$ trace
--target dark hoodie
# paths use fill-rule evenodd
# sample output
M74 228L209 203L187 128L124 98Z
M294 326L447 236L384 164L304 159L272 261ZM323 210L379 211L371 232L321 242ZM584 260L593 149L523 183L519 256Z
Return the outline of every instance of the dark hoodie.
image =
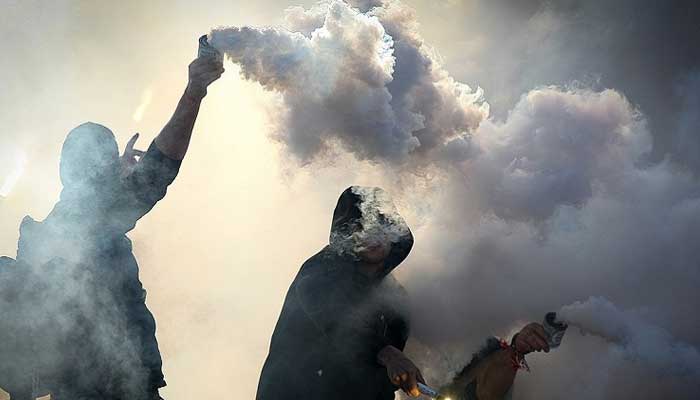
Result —
M409 332L406 292L389 273L406 258L413 244L413 238L403 219L395 213L389 218L380 212L378 221L369 219L367 213L376 212L376 204L371 204L363 193L385 194L381 189L350 187L341 194L333 216L330 244L304 263L289 289L278 321L272 337L268 356L262 370L256 398L260 400L300 399L308 400L347 399L393 399L396 388L389 380L385 368L377 363L376 355L384 346L392 345L403 351ZM371 280L357 271L359 262L351 248L343 243L356 234L372 228L366 225L377 222L390 231L391 251L384 263L383 274Z

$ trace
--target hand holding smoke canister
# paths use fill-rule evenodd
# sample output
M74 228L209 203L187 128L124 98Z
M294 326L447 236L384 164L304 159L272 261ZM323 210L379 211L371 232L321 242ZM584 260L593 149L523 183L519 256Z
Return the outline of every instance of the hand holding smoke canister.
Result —
M547 337L547 341L550 349L557 348L561 344L564 335L568 326L564 321L557 320L557 314L554 312L550 312L546 314L542 325L545 331Z
M554 349L560 346L564 335L568 326L565 322L557 319L557 313L551 312L545 315L541 328L545 334L545 338L550 349ZM454 378L453 382L450 386L448 393L463 393L466 389L466 385L472 380L467 378L463 371ZM442 395L439 391L419 382L418 387L421 394L435 400L450 400L443 391ZM540 324L529 324L525 329L534 326L538 326L538 330ZM505 342L502 346L509 347ZM523 357L524 353L518 356ZM512 367L509 363L508 368Z
M215 48L208 43L207 35L204 35L199 38L198 45L198 57L189 64L189 79L186 91L187 98L196 101L200 101L206 96L208 86L215 81L220 78L224 71L223 64L223 57Z
M528 324L515 334L511 340L510 346L514 352L514 356L522 364L521 367L528 368L524 360L524 356L532 352L547 351L556 348L560 345L567 328L567 324L557 319L557 313L551 312L546 314L542 323L532 323ZM502 346L507 346L506 342L502 342Z

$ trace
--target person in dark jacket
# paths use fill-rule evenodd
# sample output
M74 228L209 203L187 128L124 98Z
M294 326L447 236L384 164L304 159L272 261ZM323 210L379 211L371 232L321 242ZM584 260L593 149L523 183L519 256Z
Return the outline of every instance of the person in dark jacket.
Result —
M70 132L63 146L60 164L60 176L63 186L60 200L43 222L37 222L27 216L21 224L16 264L31 269L25 305L31 298L36 304L26 318L31 319L33 376L51 391L52 399L67 400L92 399L147 400L160 398L157 390L165 385L161 358L155 334L155 319L145 304L146 293L139 279L139 269L126 233L165 196L167 187L174 181L187 150L198 111L209 85L220 77L223 71L221 60L211 56L201 56L189 65L189 81L172 117L145 152L133 149L139 134L130 139L121 158L113 132L104 126L88 122L77 127Z
M398 387L415 397L419 394L416 384L423 381L420 371L402 352L408 338L410 325L405 291L390 273L407 257L413 244L413 237L407 225L397 212L387 193L383 189L352 186L341 194L334 212L329 245L304 263L290 287L271 340L269 352L261 373L256 398L262 400L302 399L306 400L335 399L371 400L392 399Z

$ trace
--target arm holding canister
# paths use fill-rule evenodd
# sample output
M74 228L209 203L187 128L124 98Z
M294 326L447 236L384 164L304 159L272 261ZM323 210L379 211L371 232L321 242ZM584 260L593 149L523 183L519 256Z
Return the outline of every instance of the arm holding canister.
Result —
M179 170L181 162L188 149L195 121L198 114L201 102L205 95L207 86L220 77L223 71L220 58L209 55L201 55L189 65L189 77L187 86L171 118L145 152L133 148L140 134L134 135L128 143L120 160L122 165L121 174L123 185L121 201L111 210L112 216L111 220L119 223L118 230L129 231L133 228L137 220L150 211L155 204L165 196L167 187L173 182Z
M155 140L156 146L168 157L175 160L182 160L187 152L195 121L198 114L201 102L207 93L207 87L221 76L224 70L221 58L214 55L216 50L212 49L207 52L202 51L202 39L200 39L200 54L189 66L189 77L187 86L172 116Z
M502 400L511 390L517 371L522 368L528 368L524 360L524 355L534 351L543 351L548 352L550 348L544 327L538 323L531 323L526 326L513 337L510 344L495 338L489 338L486 345L482 350L475 354L470 363L455 377L450 385L439 391L445 397L449 397L453 400Z

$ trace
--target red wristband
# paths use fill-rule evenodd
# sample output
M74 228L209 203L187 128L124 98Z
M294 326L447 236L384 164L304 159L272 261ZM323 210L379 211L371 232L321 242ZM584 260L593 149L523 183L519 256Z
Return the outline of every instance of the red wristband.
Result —
M512 366L515 371L522 369L530 373L530 368L525 359L524 354L520 353L517 349L515 345L515 340L516 334L510 344L501 338L500 343L502 349L509 349L511 353L511 362Z

